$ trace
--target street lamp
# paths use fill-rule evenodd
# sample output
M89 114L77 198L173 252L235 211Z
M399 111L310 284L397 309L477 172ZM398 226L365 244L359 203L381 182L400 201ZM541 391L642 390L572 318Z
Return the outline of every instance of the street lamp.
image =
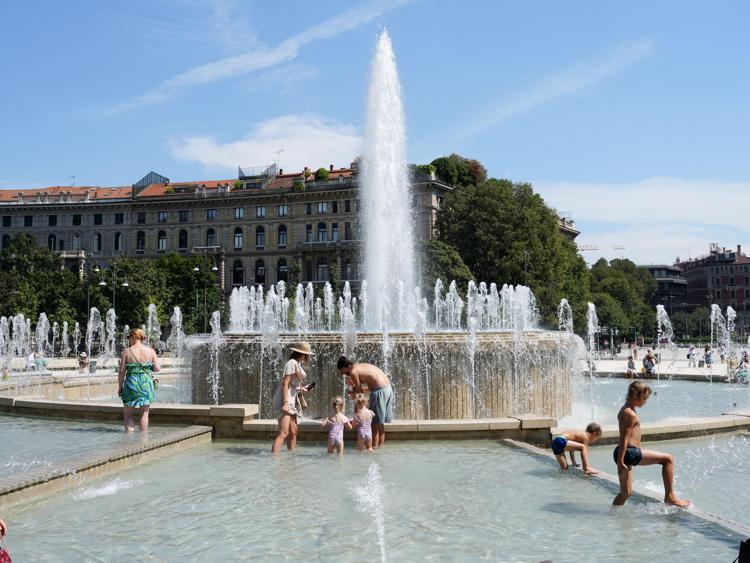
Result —
M118 268L116 262L112 266L112 272L113 276L112 283L112 308L115 309L116 301L116 290L117 284ZM128 288L129 284L125 275L120 287ZM108 284L104 279L101 279L98 285L105 288ZM99 271L98 265L95 269L96 272L100 272Z
M207 252L203 249L204 262L203 289L203 315L204 333L207 333L207 281L205 272L208 272L208 257ZM212 267L210 268L211 272L218 272L218 267L212 258ZM201 271L200 267L196 264L192 270L197 273ZM197 289L196 292L196 308L197 310L198 300Z

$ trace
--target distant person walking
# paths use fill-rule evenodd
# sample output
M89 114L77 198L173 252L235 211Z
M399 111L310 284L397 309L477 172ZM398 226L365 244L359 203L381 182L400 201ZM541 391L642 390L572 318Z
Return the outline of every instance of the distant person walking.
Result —
M713 353L710 346L706 345L704 349L704 358L705 366L711 369L713 361L712 355Z
M354 397L358 394L369 390L369 407L374 413L372 421L372 447L376 448L383 445L385 441L385 423L392 422L394 393L389 378L379 367L366 363L355 363L342 355L337 362L337 367L341 374L345 376L345 383L350 386L349 396Z
M638 359L638 353L639 349L638 345L636 341L634 341L632 345L632 350L631 348L633 359L636 360Z
M308 364L312 353L310 344L303 341L290 345L291 356L284 368L281 381L274 398L273 404L278 413L278 428L279 432L272 445L272 453L278 453L283 443L287 441L287 448L290 452L295 449L298 431L297 418L301 413L301 394L311 390L311 385L303 386L302 384L307 376L302 364Z
M155 387L152 373L161 371L156 353L152 348L144 344L146 337L143 331L139 328L132 328L129 333L128 339L130 346L123 350L118 375L118 394L121 398L124 406L123 416L126 431L133 432L135 428L133 416L136 408L140 408L141 414L139 424L140 430L145 433L148 429L150 405L155 401Z

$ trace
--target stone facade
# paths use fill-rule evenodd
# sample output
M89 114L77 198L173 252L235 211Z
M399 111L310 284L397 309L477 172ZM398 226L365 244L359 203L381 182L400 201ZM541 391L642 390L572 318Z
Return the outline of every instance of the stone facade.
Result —
M266 285L279 281L324 283L335 276L356 286L361 278L360 251L362 226L360 218L361 200L356 162L349 168L334 170L331 165L326 179L316 180L309 170L287 175L272 166L258 173L245 176L241 171L238 179L172 183L166 178L152 172L134 185L114 188L88 187L54 187L37 190L0 190L0 244L5 244L16 233L29 232L35 235L39 244L61 253L67 267L82 274L94 262L104 262L113 256L154 257L170 252L205 254L207 268L217 267L218 281L227 293L235 286L261 283ZM451 188L431 175L414 178L412 200L416 238L421 240L433 237L435 219L442 199Z

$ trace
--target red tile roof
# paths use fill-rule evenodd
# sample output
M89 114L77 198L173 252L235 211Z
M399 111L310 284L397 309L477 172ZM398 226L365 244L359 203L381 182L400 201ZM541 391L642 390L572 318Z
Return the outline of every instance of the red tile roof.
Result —
M0 202L17 202L19 194L22 194L24 201L29 202L34 201L39 195L47 195L51 203L65 195L69 194L74 200L83 200L87 192L90 200L122 199L130 198L132 190L131 186L115 187L81 186L72 187L68 186L54 186L50 187L37 189L24 189L20 190L10 189L6 189L0 190Z

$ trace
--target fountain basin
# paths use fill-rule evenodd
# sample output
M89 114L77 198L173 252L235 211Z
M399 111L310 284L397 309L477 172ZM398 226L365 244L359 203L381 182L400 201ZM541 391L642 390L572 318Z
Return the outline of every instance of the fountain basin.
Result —
M569 413L571 405L570 382L575 362L576 338L560 332L530 331L516 334L509 332L453 333L428 333L422 337L407 333L388 334L362 333L354 335L322 333L304 335L282 334L271 346L261 334L226 334L221 349L212 348L210 342L200 342L192 351L191 367L193 403L212 402L214 387L218 386L219 402L259 404L261 418L274 418L276 414L272 402L288 353L288 344L303 338L310 342L314 352L308 372L308 380L318 382L315 391L306 396L309 404L305 416L318 417L327 415L331 398L345 393L344 380L336 368L337 359L342 353L357 361L371 363L383 367L390 378L395 391L394 417L411 420L489 418L528 413L557 418ZM218 366L218 381L212 381L209 375L212 366Z
M285 560L359 561L376 559L384 551L388 560L405 561L428 559L537 561L544 560L651 560L657 552L659 561L684 561L686 552L696 561L733 560L740 538L719 527L654 503L634 502L620 510L611 511L612 494L578 474L561 474L554 464L501 444L485 441L392 444L374 455L346 451L343 464L337 456L327 456L323 446L300 446L294 455L284 455L283 464L268 453L268 443L217 442L134 468L117 478L93 479L71 493L60 493L42 501L9 507L3 518L13 523L13 554L21 560L60 560L61 553L79 559L236 560L244 559ZM370 487L373 463L382 479L382 488ZM58 524L63 519L86 533L74 533ZM384 531L378 541L379 523ZM287 527L295 521L293 533Z

